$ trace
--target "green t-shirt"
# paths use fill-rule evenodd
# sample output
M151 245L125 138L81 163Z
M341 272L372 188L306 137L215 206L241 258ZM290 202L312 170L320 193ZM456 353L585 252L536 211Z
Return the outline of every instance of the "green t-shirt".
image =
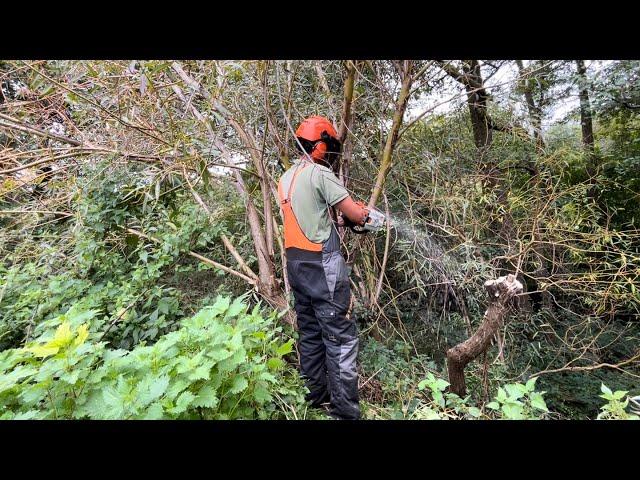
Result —
M297 169L309 165L297 175L291 200L292 209L303 232L309 240L315 243L325 242L330 236L332 225L332 221L327 208L333 206L350 195L342 183L330 169L322 165L305 160L299 160L283 174L280 180L285 197L289 191L290 184Z

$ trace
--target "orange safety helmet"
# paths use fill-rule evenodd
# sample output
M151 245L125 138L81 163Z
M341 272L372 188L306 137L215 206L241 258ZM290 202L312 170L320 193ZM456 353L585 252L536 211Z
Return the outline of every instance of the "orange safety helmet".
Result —
M307 118L301 123L296 131L296 138L307 141L302 143L307 143L311 150L309 153L314 160L319 161L324 160L325 154L329 151L337 154L340 148L340 144L337 138L338 134L331 122L326 118L319 116L312 116Z

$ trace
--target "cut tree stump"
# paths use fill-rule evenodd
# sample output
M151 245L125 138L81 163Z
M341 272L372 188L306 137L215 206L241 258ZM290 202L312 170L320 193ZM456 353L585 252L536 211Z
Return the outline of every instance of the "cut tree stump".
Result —
M464 372L466 365L488 349L494 336L498 333L504 322L515 296L523 292L523 286L514 275L510 274L494 280L487 280L484 285L489 295L489 304L482 323L474 335L447 351L447 364L450 387L450 391L461 397L466 396L466 386Z

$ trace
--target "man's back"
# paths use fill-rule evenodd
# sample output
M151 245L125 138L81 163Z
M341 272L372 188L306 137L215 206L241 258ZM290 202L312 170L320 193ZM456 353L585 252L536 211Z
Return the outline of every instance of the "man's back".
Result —
M292 208L299 226L309 241L316 243L324 242L330 237L332 222L328 212L328 207L333 206L350 195L337 177L329 168L304 160L299 160L284 173L280 180L281 193L286 197L290 194ZM293 192L289 193L293 183Z

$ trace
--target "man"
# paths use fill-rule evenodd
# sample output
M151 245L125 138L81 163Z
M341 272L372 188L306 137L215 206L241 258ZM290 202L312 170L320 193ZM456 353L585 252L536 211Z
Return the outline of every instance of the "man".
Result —
M356 363L358 343L356 322L349 315L351 295L347 267L341 252L338 234L329 212L329 207L335 207L354 224L365 225L369 212L363 205L355 202L330 167L330 157L338 153L340 148L335 128L327 119L319 116L313 116L304 120L295 133L303 152L302 157L281 176L278 188L284 219L284 240L287 260L288 278L294 295L299 331L299 349L302 374L310 391L307 398L316 407L329 402L329 415L339 419L358 419L360 415Z

